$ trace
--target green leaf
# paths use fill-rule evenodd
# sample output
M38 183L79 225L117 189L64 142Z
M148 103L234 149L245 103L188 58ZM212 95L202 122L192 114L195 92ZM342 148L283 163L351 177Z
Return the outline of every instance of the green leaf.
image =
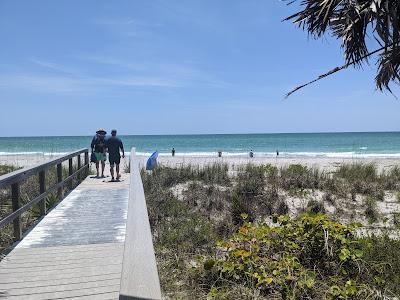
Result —
M356 284L353 280L348 280L345 285L345 289L346 295L355 295L357 293L357 289Z
M267 277L266 279L265 277L265 281L267 284L271 284L273 282L273 278L271 277Z
M350 252L347 248L342 248L339 254L339 258L342 262L343 261L347 260L350 256L351 253Z
M357 258L361 258L363 255L363 251L358 249L356 249L355 251L354 249L354 254Z

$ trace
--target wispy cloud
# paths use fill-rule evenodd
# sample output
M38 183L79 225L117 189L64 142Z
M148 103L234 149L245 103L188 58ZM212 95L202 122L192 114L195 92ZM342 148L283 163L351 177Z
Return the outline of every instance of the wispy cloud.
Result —
M119 77L115 78L93 77L86 77L74 78L63 76L53 76L29 74L19 74L11 76L0 76L0 88L12 88L25 89L42 92L90 92L101 91L107 88L114 87L164 87L174 88L181 87L180 84L171 80L165 80L164 78L148 77Z
M204 85L216 87L227 87L231 85L227 82L219 78L212 72L204 70L198 67L196 63L183 63L147 62L135 62L118 59L113 57L101 56L88 56L82 58L99 64L109 65L126 70L137 72L152 73L164 78L172 78L176 81L182 83L182 86Z
M91 20L90 22L95 25L105 29L117 35L135 37L150 37L155 34L154 29L158 28L163 25L160 23L153 23L140 20L129 17L110 17L99 17Z
M36 58L31 58L30 61L31 62L36 65L45 69L49 69L54 71L72 75L75 75L76 71L75 69L62 65L57 64L49 61Z
M108 25L113 26L118 25L116 26L124 25L128 25L136 23L134 22L136 21L132 18L126 17L115 18L117 17L112 18L110 17L99 17L101 18L96 18L92 20L92 23L100 25Z
M69 64L65 65L35 57L28 60L35 66L35 69L25 73L4 74L0 76L0 89L23 89L33 91L55 93L86 92L97 93L108 89L117 88L178 88L207 86L220 88L229 86L229 84L219 79L214 75L199 69L191 64L153 63L146 63L126 61L112 57L100 56L92 56L90 57L80 57L80 60L73 65ZM112 74L118 74L120 75L108 76L93 75L89 73L103 74L104 65L114 68ZM89 65L95 63L95 67Z

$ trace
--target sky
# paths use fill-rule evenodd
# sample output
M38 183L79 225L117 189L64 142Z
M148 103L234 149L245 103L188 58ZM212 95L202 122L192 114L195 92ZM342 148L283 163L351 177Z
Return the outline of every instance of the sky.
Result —
M400 131L399 113L400 101L391 95L376 91L374 83L376 62L362 68L345 70L304 89L285 100L284 95L293 88L342 63L343 59L339 41L328 36L317 41L291 23L281 21L296 11L297 7L278 0L154 0L150 1L58 0L21 1L17 0L0 0L0 136L85 135L90 135L98 128L117 128L120 134L187 134L364 131Z

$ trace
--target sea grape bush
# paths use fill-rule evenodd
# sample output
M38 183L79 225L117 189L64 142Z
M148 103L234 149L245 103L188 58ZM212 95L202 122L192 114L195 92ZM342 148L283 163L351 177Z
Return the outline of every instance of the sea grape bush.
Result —
M255 224L245 221L236 234L227 240L218 243L215 255L202 257L200 271L202 284L209 284L209 298L224 298L224 290L229 290L229 282L244 285L251 289L257 290L268 299L316 299L364 299L368 296L372 299L380 299L385 292L385 282L381 274L382 270L364 262L361 241L353 234L359 225L355 224L345 225L332 221L324 214L304 215L296 219L291 219L287 216L273 217L274 225L263 223ZM247 220L247 215L242 216Z

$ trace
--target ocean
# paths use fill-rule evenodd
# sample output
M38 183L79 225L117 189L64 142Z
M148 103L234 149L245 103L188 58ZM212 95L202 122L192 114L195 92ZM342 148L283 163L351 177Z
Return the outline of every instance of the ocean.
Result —
M222 151L224 156L247 156L252 149L256 156L275 156L278 150L280 156L291 157L389 157L400 157L400 132L366 132L362 133L290 133L268 134L224 134L202 135L130 135L120 136L127 152L134 146L138 154L148 155L157 150L162 155L169 155L173 146L176 150L176 155L199 156L215 156L218 151ZM57 155L67 153L77 149L90 147L92 136L66 136L44 137L0 137L0 155L27 154Z

